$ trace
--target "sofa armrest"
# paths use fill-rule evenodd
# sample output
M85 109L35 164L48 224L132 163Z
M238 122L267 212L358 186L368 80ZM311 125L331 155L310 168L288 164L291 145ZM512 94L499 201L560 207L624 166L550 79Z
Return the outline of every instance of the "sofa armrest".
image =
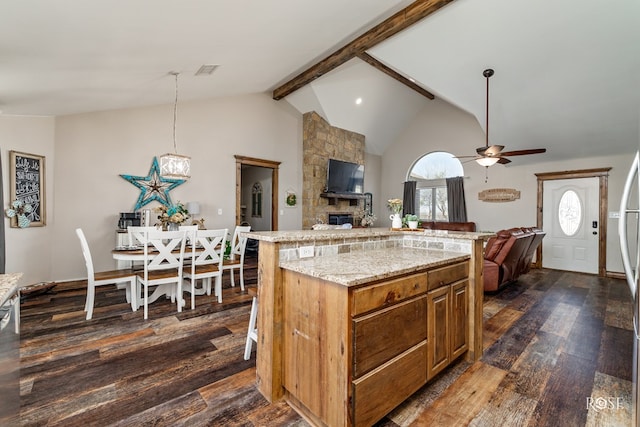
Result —
M501 283L500 272L500 268L495 262L488 260L484 260L483 281L483 285L484 291L490 292L498 290Z

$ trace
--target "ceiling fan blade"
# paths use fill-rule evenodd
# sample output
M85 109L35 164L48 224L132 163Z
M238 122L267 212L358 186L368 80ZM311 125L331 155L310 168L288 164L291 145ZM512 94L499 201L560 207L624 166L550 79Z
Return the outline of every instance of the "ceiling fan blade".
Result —
M523 155L536 154L545 153L547 149L541 148L543 149L532 149L518 150L505 152L501 153L501 156L514 156Z
M498 161L497 163L502 164L507 164L511 162L512 161L506 158L501 156Z
M480 147L476 149L476 152L481 156L494 156L500 153L501 150L505 148L501 145L492 145L490 146Z
M467 159L465 158L474 159L479 157L477 156L454 156L454 158L461 159Z

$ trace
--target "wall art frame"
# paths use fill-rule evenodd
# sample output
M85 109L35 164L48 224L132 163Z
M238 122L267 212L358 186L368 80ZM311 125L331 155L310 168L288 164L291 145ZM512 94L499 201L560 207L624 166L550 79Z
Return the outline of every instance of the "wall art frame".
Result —
M9 150L10 172L10 203L16 200L20 200L24 203L29 203L32 207L32 211L26 215L30 222L29 227L40 227L46 225L45 176L45 156ZM16 217L11 218L10 224L11 228L20 228Z
M295 208L298 204L296 192L292 189L288 189L286 192L285 202L285 206L291 208Z

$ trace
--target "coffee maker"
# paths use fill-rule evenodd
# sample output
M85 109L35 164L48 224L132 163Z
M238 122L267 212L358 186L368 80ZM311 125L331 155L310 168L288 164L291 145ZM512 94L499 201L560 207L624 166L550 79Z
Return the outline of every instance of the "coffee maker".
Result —
M140 212L120 212L120 218L118 224L118 228L126 230L128 226L142 226L142 216Z

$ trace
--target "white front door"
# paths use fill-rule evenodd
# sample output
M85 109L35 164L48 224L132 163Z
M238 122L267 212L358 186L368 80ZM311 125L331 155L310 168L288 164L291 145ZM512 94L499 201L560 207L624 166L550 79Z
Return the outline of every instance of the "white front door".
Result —
M598 270L599 225L599 181L597 177L545 181L543 192L543 228L547 233L542 243L542 263L544 268L564 270L597 274Z

